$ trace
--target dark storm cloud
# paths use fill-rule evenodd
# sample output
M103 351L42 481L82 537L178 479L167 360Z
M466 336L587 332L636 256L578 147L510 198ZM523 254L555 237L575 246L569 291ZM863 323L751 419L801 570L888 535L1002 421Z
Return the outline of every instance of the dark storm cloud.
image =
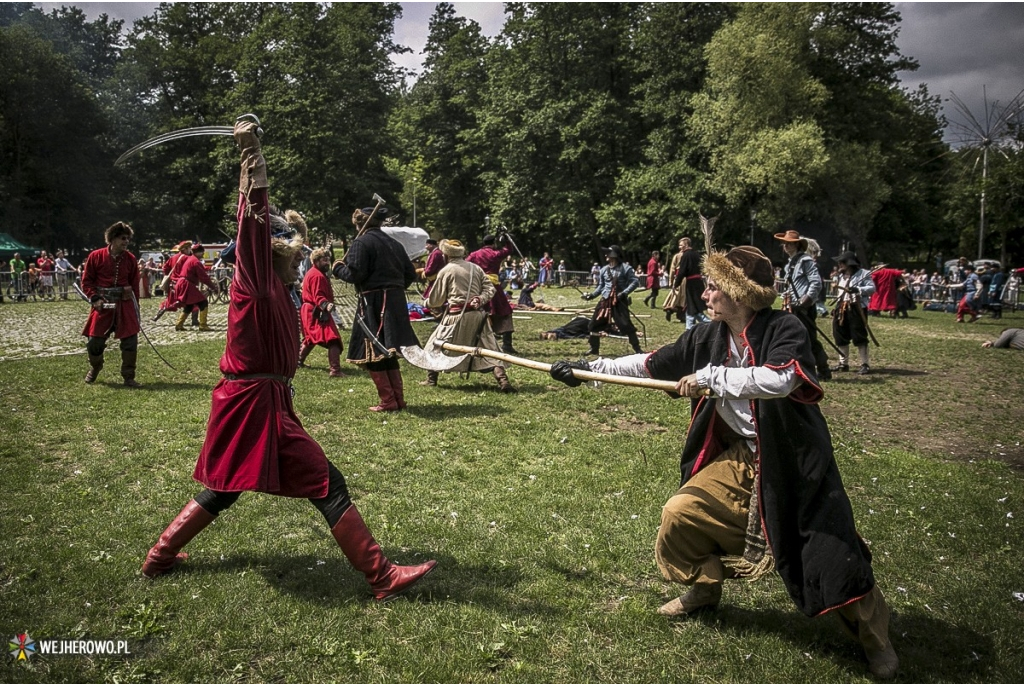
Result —
M946 115L950 120L967 122L949 100L951 91L960 98L978 121L984 124L986 95L990 111L995 103L1006 106L1024 87L1024 3L896 3L902 19L898 44L903 54L915 58L920 64L919 71L900 74L906 87L914 88L921 83L927 83L930 94L942 97Z

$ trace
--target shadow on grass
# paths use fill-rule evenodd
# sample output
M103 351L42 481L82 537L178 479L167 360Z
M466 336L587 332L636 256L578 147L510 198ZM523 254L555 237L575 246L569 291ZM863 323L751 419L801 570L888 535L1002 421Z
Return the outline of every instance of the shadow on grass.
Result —
M455 417L464 418L474 416L481 416L490 417L499 415L505 412L504 408L491 404L481 404L463 405L441 404L429 405L409 404L404 412L416 417L434 421L449 419Z
M175 570L174 574L207 575L219 576L254 571L260 574L270 586L282 593L319 606L348 603L354 599L371 601L370 588L363 575L350 565L341 552L331 542L322 555L258 555L238 554L221 561L211 557L202 560L194 556ZM439 562L432 572L400 595L408 601L464 603L490 607L499 612L522 611L525 603L530 613L548 615L560 613L555 606L530 600L515 599L508 591L521 583L523 575L516 567L486 565L468 565L449 555L408 551L396 552L384 547L384 552L393 563L415 565L432 558Z
M930 615L913 610L893 615L890 625L890 638L900 659L898 682L936 683L955 682L987 682L995 666L993 645L990 638L966 627L939 620ZM794 648L829 659L853 672L866 671L867 665L860 645L845 633L838 620L827 616L810 619L795 611L771 609L750 609L724 604L716 611L698 613L686 620L699 622L722 632L740 635L754 633L778 636L792 643Z
M173 382L156 381L146 382L140 381L141 386L136 388L125 388L123 384L123 380L114 380L112 379L108 381L98 380L92 385L113 388L122 388L126 391L135 392L163 391L170 390L205 389L212 390L213 385L209 383L195 383Z

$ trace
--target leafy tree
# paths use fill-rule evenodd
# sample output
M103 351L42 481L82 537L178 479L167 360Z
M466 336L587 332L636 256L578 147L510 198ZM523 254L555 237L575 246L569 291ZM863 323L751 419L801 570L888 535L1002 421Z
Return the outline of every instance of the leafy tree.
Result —
M487 202L482 180L486 142L479 135L478 119L487 85L487 73L483 62L489 44L477 23L457 16L451 3L439 3L430 21L423 72L395 113L391 127L402 148L398 153L405 162L400 176L406 184L402 199L407 209L412 203L412 184L416 184L418 223L429 226L445 236L470 241L478 235L487 213Z
M106 123L82 72L26 22L15 22L0 30L0 62L5 66L0 72L0 221L15 237L49 249L64 247L73 250L96 242L96 234L100 233L109 214L104 203L105 155L101 142Z
M492 224L506 224L520 234L519 246L525 250L553 249L575 252L581 243L590 243L596 252L601 243L626 242L628 236L620 223L598 224L597 212L615 187L618 169L632 165L638 154L639 124L631 109L633 76L626 53L642 7L623 3L511 3L506 6L507 19L503 33L488 54L490 89L481 128L485 139L494 143L489 156L497 165L483 174L490 197Z

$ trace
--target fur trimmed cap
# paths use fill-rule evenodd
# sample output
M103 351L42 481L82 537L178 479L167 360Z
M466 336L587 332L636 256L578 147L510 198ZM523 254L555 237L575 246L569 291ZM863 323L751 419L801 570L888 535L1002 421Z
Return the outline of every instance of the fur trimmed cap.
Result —
M748 306L757 311L771 306L777 297L773 269L770 261L758 248L751 246L738 246L727 252L715 251L704 257L704 273L713 280L719 289L737 302Z
M466 252L465 246L458 240L446 240L440 240L439 248L444 256L448 258L461 258L465 256Z

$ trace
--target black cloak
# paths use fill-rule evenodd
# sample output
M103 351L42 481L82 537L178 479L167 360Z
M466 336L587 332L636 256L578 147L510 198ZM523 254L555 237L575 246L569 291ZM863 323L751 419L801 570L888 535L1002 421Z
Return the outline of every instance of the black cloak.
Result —
M874 587L870 553L856 531L852 510L835 460L829 429L817 404L824 395L814 375L815 365L806 331L795 315L767 308L757 312L742 335L756 365L779 369L792 365L804 382L785 398L752 400L760 478L759 498L762 527L775 559L776 568L794 602L805 615L813 616L860 599ZM711 323L688 329L674 344L661 348L650 356L646 366L652 378L675 381L710 364L723 365L729 356L728 327L723 323ZM718 419L713 398L703 397L691 401L691 421L681 459L681 485L723 450L715 437L714 422Z

